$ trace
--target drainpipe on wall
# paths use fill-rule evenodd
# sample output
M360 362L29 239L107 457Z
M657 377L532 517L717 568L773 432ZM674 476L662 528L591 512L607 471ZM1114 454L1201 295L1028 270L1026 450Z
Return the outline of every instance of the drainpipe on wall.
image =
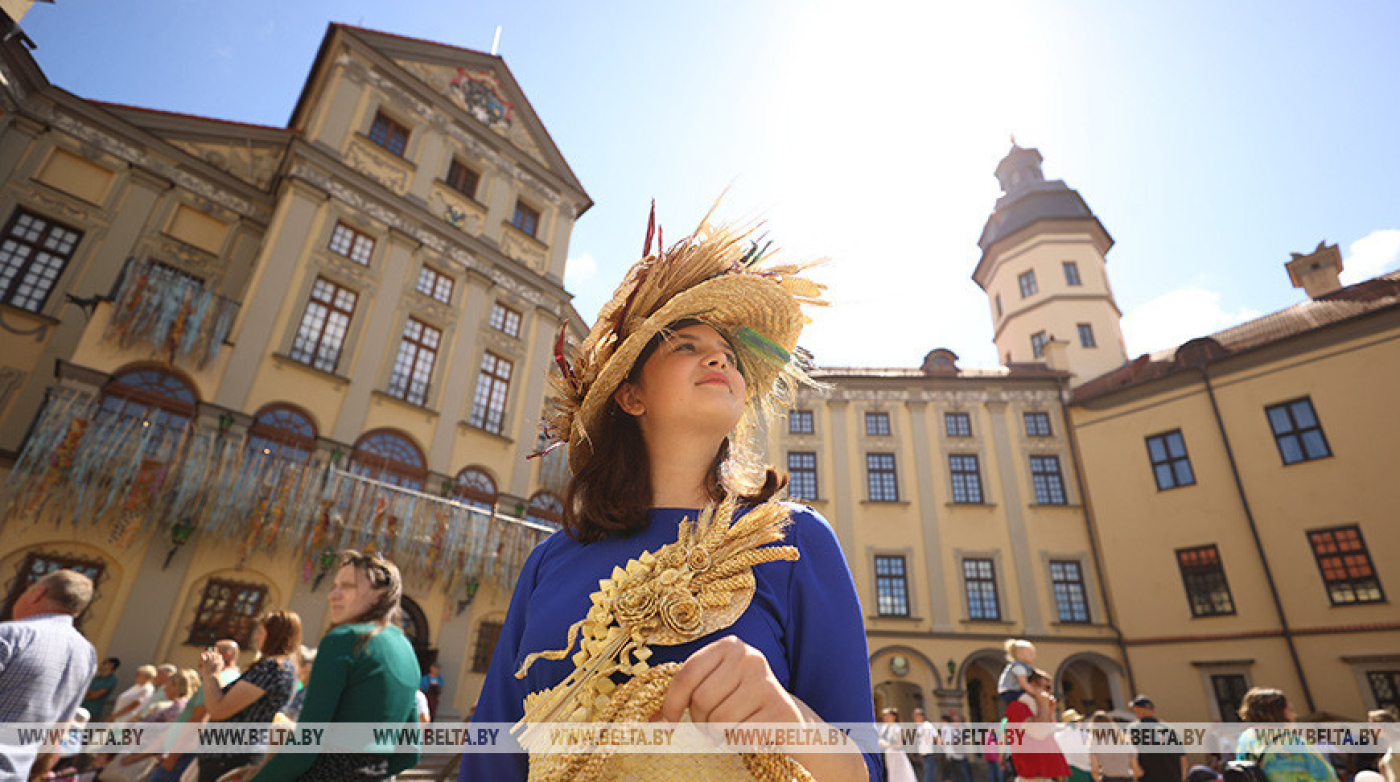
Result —
M1071 456L1075 469L1075 482L1083 502L1092 562L1100 589L1103 593L1106 618L1122 656L1129 693L1138 692L1132 667L1122 632L1116 620L1108 582L1105 577L1098 541L1098 532L1084 477L1084 471L1077 440L1075 428L1069 424L1068 405L1064 402L1072 396L1068 378L1061 378L1062 411L1064 415Z
M1226 453L1234 481L1264 574L1290 656L1301 686L1303 696L1308 712L1315 712L1315 707L1308 682L1303 669L1277 588L1239 471L1208 372L1209 356L1202 354L1197 360L1191 362L1200 372Z

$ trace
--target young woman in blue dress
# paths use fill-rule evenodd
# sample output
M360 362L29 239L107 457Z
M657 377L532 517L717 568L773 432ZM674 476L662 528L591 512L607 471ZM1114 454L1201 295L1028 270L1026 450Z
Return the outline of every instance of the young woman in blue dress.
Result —
M549 709L550 696L578 686L575 660L565 653L538 654L573 644L570 626L582 618L625 616L619 594L599 594L600 579L681 539L703 510L731 498L737 520L772 501L787 482L757 460L753 440L759 419L785 404L806 376L797 338L805 321L801 304L819 304L820 287L800 276L804 266L773 266L747 237L703 225L694 235L635 264L572 360L565 357L562 338L556 348L555 410L545 432L568 446L572 477L565 504L564 529L537 547L522 569L474 716L475 722L530 722ZM688 622L685 614L650 619L667 641L649 644L649 664L623 669L633 673L675 663L656 712L635 717L665 722L780 723L817 727L835 723L874 724L873 704L862 614L848 566L830 524L811 508L784 503L775 542L795 549L795 555L756 564L738 616ZM789 756L816 780L878 780L882 775L878 747L841 753L789 750ZM460 780L525 779L533 764L523 755L466 753Z

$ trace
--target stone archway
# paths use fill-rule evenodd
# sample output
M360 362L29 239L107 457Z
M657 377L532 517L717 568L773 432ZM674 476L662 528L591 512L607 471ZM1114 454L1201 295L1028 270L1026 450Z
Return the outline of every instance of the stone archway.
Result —
M1005 662L1005 652L997 649L981 649L971 653L963 660L958 673L958 681L962 683L965 696L963 717L969 722L997 722L1001 716L1001 708L997 692L997 682Z
M934 697L942 688L942 680L934 663L923 653L911 647L900 645L879 648L870 655L871 675L876 713L886 708L895 708L899 710L901 720L910 720L914 708L923 708L932 714L931 704Z
M1063 708L1074 708L1086 717L1099 710L1111 712L1126 707L1124 670L1119 663L1103 655L1093 652L1081 652L1069 656L1057 668L1054 677L1055 692Z

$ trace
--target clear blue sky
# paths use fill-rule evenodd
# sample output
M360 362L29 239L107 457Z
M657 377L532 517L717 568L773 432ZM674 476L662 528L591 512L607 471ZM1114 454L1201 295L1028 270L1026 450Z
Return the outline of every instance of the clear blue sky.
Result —
M1157 349L1302 300L1282 269L1291 252L1311 250L1322 239L1342 245L1351 281L1400 267L1400 182L1395 152L1400 120L1400 4L1392 2L878 2L541 3L537 2L242 2L61 0L35 6L21 23L40 48L34 54L52 82L82 97L256 123L285 125L328 22L337 21L486 51L502 25L500 52L596 204L572 235L567 285L589 319L639 252L649 199L655 196L668 238L686 233L727 185L722 217L767 216L772 236L793 256L831 256L823 272L836 306L820 314L804 341L827 366L916 366L930 348L951 347L968 367L995 365L987 302L968 277L978 257L977 237L999 191L991 173L1014 136L1045 156L1045 172L1079 190L1117 241L1108 261L1131 355Z

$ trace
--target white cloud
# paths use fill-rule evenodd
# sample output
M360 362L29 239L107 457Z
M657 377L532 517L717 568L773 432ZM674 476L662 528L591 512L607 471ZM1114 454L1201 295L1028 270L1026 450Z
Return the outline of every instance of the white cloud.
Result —
M1343 284L1350 285L1400 268L1400 230L1388 229L1375 231L1351 244L1343 263L1344 269L1340 277Z
M1259 316L1258 312L1246 307L1230 312L1221 307L1221 293L1197 287L1187 287L1167 292L1136 307L1125 314L1121 323L1129 357L1175 347L1194 338L1201 337Z
M585 253L569 258L566 262L564 277L567 286L571 287L583 285L592 280L598 273L598 264L591 254Z

